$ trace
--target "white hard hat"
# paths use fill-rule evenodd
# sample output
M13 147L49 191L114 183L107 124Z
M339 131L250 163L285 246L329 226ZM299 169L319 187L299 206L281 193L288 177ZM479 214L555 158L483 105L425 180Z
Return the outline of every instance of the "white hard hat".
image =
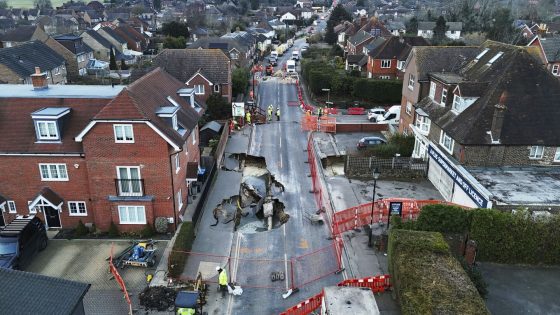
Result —
M220 266L216 266L216 270L219 271L221 269Z

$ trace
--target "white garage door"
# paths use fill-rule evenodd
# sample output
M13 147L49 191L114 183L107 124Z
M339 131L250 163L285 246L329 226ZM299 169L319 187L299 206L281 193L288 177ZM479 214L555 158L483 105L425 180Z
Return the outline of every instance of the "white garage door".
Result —
M428 178L439 191L442 195L446 201L451 201L452 195L453 184L453 180L432 158L429 162L429 167Z

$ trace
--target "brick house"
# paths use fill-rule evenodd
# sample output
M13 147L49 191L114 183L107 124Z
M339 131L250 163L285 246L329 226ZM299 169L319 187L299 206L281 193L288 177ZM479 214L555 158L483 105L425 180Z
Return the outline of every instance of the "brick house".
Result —
M489 207L504 200L493 198L491 191L496 188L470 174L470 168L482 179L486 169L495 172L495 168L522 167L537 167L542 173L542 168L560 164L560 103L556 96L560 84L550 72L537 66L539 55L528 48L487 41L478 50L478 54L451 72L428 72L429 93L414 105L416 121L409 126L415 137L414 158L429 159L428 177L446 200L472 207Z
M365 31L360 31L356 33L356 34L349 38L346 44L346 51L349 55L353 55L361 53L363 51L363 47L372 41L375 38L371 34Z
M474 57L478 54L478 47L463 47L425 46L413 47L404 65L403 74L403 82L399 128L399 133L411 134L410 125L415 122L415 118L413 106L415 104L428 95L430 82L428 77L428 73L435 72L449 72L458 69L461 65Z
M94 58L99 60L106 61L110 61L110 51L113 46L110 42L94 30L88 30L83 32L80 36L85 44L92 48Z
M200 102L205 103L208 97L213 93L218 93L227 99L228 103L232 101L232 75L231 62L227 56L219 49L166 49L156 56L153 60L154 65L162 68L180 81L184 83L187 88L191 88L195 90L196 100ZM133 73L136 78L138 75Z
M429 46L429 44L424 38L415 36L409 37L392 37L387 40L368 53L367 72L368 78L385 79L402 79L404 66L405 62L413 47L418 46Z
M49 84L64 84L68 81L66 72L65 59L43 43L39 41L32 41L11 47L0 49L0 82L12 84L32 84L32 76L35 72L35 67L39 67L46 75ZM5 90L5 85L0 88Z
M93 50L87 45L83 41L81 37L69 34L65 35L59 35L52 38L61 45L51 44L52 40L46 41L47 45L60 54L67 60L67 70L69 77L83 76L87 74L86 66L89 60L93 58Z
M14 85L0 91L0 128L7 136L0 141L0 169L5 178L0 184L0 194L8 201L2 216L3 223L10 222L16 215L35 214L45 221L49 228L72 228L80 221L93 224L100 230L107 230L112 220L123 231L139 230L150 224L158 217L166 217L172 231L186 208L189 186L197 179L199 155L197 122L204 109L194 107L194 93L161 69L156 69L129 86L48 86L42 73L33 76L35 90Z
M546 37L536 36L529 42L528 46L538 47L541 59L543 64L546 68L549 71L555 76L560 78L560 37Z

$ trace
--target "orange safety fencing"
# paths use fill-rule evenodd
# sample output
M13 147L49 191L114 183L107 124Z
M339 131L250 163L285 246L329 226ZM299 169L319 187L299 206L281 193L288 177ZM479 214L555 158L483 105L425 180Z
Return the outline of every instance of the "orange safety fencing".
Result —
M113 254L114 244L112 244L111 247L109 261L109 269L111 273L114 277L120 287L122 292L124 293L124 297L126 301L129 306L129 314L132 314L132 309L130 297L126 288L124 281L120 275L117 269L113 263Z
M301 129L304 131L318 131L325 132L336 133L336 117L321 116L319 119L317 115L303 115L301 122Z
M371 223L387 223L390 209L391 207L396 206L400 213L402 220L416 220L421 210L425 205L436 204L442 204L460 206L456 204L440 200L420 200L405 198L387 198L375 201L372 210L372 202L368 203L337 212L333 214L332 230L334 235L338 235L344 232L362 227Z
M341 282L336 286L361 287L371 289L373 293L381 293L391 288L390 275L379 275L381 276L376 276L358 279L348 279ZM324 292L322 292L297 304L287 309L279 315L305 315L309 314L322 307L322 301L324 296Z

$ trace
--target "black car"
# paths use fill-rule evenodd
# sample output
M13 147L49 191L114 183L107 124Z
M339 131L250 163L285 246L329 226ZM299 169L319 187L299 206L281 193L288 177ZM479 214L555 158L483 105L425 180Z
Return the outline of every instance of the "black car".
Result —
M4 228L0 232L0 268L20 269L29 263L32 257L38 252L46 248L48 240L44 223L38 218L34 216L19 216Z
M370 137L365 137L360 139L357 144L357 148L358 150L363 149L367 147L379 145L386 144L386 140L380 137L372 136Z

